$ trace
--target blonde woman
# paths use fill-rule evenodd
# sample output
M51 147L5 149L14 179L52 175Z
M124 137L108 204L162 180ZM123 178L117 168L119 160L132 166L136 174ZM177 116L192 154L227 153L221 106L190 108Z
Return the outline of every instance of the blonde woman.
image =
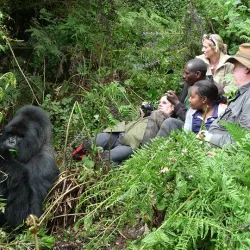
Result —
M223 43L223 41L221 37L217 34L204 34L203 36L202 43L203 45L202 50L203 54L196 57L202 59L207 65L208 66L206 75L208 76L212 76L215 82L217 82L223 89L230 82L226 81L225 77L228 73L232 73L232 71L234 66L230 63L225 61L229 58L229 55L227 55L227 45Z

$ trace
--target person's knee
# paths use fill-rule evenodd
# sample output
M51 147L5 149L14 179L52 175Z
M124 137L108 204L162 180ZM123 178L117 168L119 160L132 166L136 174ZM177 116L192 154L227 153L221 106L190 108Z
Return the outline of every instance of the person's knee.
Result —
M177 130L181 130L184 124L183 122L177 119L173 118L169 118L165 120L161 126L161 127L157 135L158 136L167 138L165 137L167 137L172 133L170 132Z
M120 163L125 160L129 158L132 155L133 151L131 147L122 145L119 145L113 149L109 151L110 150L105 150L104 153L103 160L106 161L111 161L116 163Z
M105 147L108 143L110 138L110 134L108 133L99 133L96 137L96 146L103 147Z
M161 126L163 129L168 131L171 130L174 126L175 128L175 120L177 119L173 118L169 118L165 120Z
M111 154L113 153L109 150L105 150L103 153L103 161L106 162L113 162L118 164L122 161L120 155L118 154Z

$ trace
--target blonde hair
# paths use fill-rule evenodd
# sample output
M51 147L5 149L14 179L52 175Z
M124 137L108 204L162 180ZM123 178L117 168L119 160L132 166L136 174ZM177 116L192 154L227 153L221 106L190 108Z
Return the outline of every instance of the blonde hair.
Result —
M221 37L217 34L204 34L203 36L202 43L205 40L207 40L210 46L214 48L215 48L216 53L217 52L221 52L225 54L227 54L227 45L225 44L224 43Z

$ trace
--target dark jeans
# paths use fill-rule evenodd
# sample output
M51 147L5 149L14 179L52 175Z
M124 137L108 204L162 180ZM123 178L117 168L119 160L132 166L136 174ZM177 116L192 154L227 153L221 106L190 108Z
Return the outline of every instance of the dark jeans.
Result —
M108 160L112 161L116 163L119 163L127 159L133 152L132 148L130 146L122 145L120 143L121 139L124 137L124 133L99 133L96 138L96 146L101 146L104 150L103 160L107 162Z
M178 119L172 118L167 118L162 124L159 131L158 130L157 136L160 136L165 138L169 137L169 136L172 131L181 130L183 129L184 123L184 122Z

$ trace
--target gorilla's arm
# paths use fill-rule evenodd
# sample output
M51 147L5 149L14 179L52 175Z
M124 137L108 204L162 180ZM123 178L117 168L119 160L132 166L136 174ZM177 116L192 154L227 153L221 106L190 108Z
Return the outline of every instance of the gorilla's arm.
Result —
M5 179L6 179L5 176L5 172L4 174L3 170L1 166L1 162L3 161L0 161L0 195L1 203L4 203L4 200L6 197L7 186L5 182L6 182ZM4 225L6 222L6 218L3 212L0 211L0 226Z
M6 223L6 219L5 215L1 212L0 213L0 227L4 225Z
M2 171L1 176L0 192L6 200L6 205L4 214L0 214L0 224L1 226L7 222L8 226L14 227L18 226L30 213L29 208L29 201L31 194L31 189L28 182L29 179L28 172L24 167L24 165L12 159L6 160L0 162Z
M51 188L54 184L59 174L59 170L56 164L54 157L53 149L50 147L50 152L46 150L41 152L30 160L25 166L29 173L32 178L29 179L29 185L31 188L32 193L30 201L30 213L35 215L39 217L42 213L42 205L43 201Z

